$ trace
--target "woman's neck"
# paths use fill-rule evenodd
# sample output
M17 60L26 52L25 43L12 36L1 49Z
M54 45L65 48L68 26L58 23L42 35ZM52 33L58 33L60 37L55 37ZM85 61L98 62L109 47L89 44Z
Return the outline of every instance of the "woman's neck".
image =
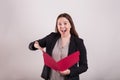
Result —
M64 47L70 40L71 34L70 34L66 36L61 36L61 42L62 40L61 46Z
M70 33L66 35L61 35L61 38L64 39L70 38L71 34Z

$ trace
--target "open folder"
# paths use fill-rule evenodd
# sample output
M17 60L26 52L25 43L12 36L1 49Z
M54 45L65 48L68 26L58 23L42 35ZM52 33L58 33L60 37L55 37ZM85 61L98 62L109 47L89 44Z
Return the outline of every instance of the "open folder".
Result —
M59 71L63 71L71 67L79 61L79 58L80 52L78 51L75 52L66 57L61 60L56 62L54 59L45 52L43 51L44 64L49 67L55 70Z

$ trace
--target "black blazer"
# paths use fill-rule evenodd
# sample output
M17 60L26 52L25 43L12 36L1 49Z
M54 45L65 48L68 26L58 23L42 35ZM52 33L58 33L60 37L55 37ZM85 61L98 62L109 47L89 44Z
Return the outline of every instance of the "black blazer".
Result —
M69 55L74 52L78 50L80 51L80 57L79 55L80 59L81 60L77 63L79 64L76 64L70 68L69 67L70 71L70 74L66 76L65 75L65 80L80 80L79 78L79 74L83 73L83 72L87 71L88 68L87 59L86 49L83 42L83 39L76 37L73 35L71 35L69 47L68 54ZM52 33L41 39L37 40L39 43L41 47L45 47L46 48L46 52L51 56L52 55L52 51L55 45L56 41L60 38L60 34L52 32ZM41 76L43 78L46 80L49 80L50 76L50 71L52 70L48 67L44 65L43 70ZM31 42L29 45L29 49L32 50L38 50L34 47L34 43L35 41Z

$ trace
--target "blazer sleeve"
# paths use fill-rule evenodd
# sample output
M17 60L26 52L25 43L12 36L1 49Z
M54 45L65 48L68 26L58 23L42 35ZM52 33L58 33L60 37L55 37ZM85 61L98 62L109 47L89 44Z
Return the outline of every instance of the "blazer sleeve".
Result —
M43 38L38 40L36 40L32 42L29 44L29 49L32 50L36 50L38 49L34 47L34 45L35 41L38 41L40 46L42 47L46 47L46 45L48 41L53 34L53 32Z
M74 67L70 69L71 73L70 72L70 76L75 76L80 74L86 71L87 71L88 67L87 60L87 53L84 43L82 39L81 38L78 42L77 40L77 46L80 52L80 55L79 66Z

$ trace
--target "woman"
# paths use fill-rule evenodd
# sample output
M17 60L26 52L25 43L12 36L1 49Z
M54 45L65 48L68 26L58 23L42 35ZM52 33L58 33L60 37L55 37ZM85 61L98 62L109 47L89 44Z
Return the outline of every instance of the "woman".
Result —
M88 68L87 61L86 49L83 42L83 39L79 38L79 37L75 29L75 27L72 19L70 15L66 13L62 13L64 14L60 14L57 18L56 23L56 32L52 32L52 33L43 38L30 43L29 46L30 49L33 50L39 50L37 49L43 50L43 48L46 48L46 52L51 56L57 61L58 61L69 55L78 50L80 53L79 59L80 58L79 62L74 65L70 68L63 71L56 71L50 68L45 65L44 66L43 71L41 75L41 77L45 79L46 80L80 80L79 78L79 74L83 73L83 72L87 71Z

